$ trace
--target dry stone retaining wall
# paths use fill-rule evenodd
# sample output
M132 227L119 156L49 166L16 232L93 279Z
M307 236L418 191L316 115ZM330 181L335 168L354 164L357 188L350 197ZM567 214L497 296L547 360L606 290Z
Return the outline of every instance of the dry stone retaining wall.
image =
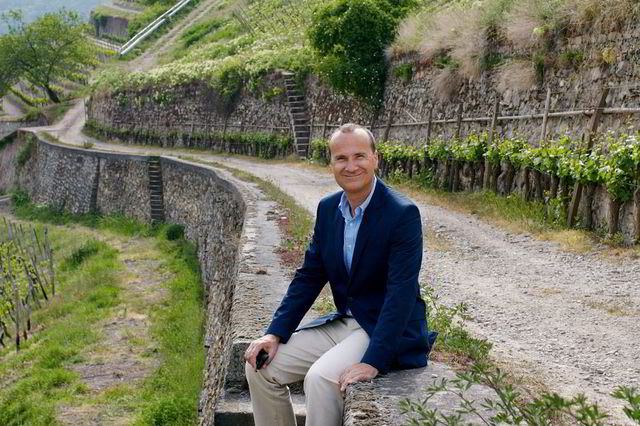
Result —
M375 132L378 136L382 135L391 115L395 124L391 127L390 138L415 144L425 139L426 125L402 126L394 125L428 121L430 108L433 107L433 120L455 120L459 103L463 103L463 118L492 117L494 93L500 96L500 116L543 114L548 87L552 91L550 111L582 110L595 107L604 86L612 86L607 99L607 108L640 108L640 26L633 23L616 32L578 36L570 38L554 49L558 56L570 51L585 56L578 68L556 65L546 70L543 81L526 90L517 90L511 86L499 92L499 76L496 71L486 72L471 81L461 78L450 99L443 99L435 94L436 81L442 70L412 54L392 61L385 90L384 106L375 119L366 106L349 97L337 94L313 77L307 82L306 91L309 110L315 112L314 129L316 136L321 135L321 126L326 119L332 125L353 121L368 125L375 123ZM502 136L523 135L534 141L539 140L542 118L499 122L498 130ZM591 117L584 115L569 117L549 117L549 135L570 134L579 138ZM638 114L612 114L603 116L601 128L625 132L639 130ZM450 137L455 132L455 123L434 125L432 136ZM474 129L486 130L489 120L481 123L463 123L462 134ZM408 81L395 73L398 67L412 67L412 78ZM603 60L603 52L612 52L614 57L610 64ZM505 50L507 56L514 54Z
M106 130L115 133L132 135L126 141L131 142L135 141L135 135L155 134L164 135L159 142L164 146L188 147L192 139L182 135L205 134L214 134L221 138L222 133L237 132L273 132L283 134L291 134L290 125L282 76L277 73L265 78L263 86L251 91L244 89L230 99L221 95L213 88L204 82L187 84L170 88L148 88L105 94L94 95L88 105L88 117Z
M215 404L221 393L232 342L230 326L231 301L237 278L237 259L246 206L242 197L234 186L218 177L213 170L174 159L161 158L166 218L168 222L184 225L186 238L198 245L198 255L207 302L207 319L205 344L207 351L203 390L200 403L202 424L212 424ZM29 138L36 146L29 160L15 173L12 181L1 182L5 190L14 185L18 185L26 190L34 202L74 213L86 213L96 210L106 213L119 213L144 221L150 221L150 206L147 169L148 157L99 152L56 145L36 138L32 133L22 132L16 142L0 151L0 165L15 168L16 153Z
M2 139L21 128L29 127L33 127L46 124L46 122L38 121L23 121L18 119L12 118L0 118L0 139Z

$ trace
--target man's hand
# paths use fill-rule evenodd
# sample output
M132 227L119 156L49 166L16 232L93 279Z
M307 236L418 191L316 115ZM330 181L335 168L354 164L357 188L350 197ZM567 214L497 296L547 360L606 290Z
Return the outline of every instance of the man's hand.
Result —
M261 349L263 349L267 352L269 356L264 366L268 365L275 356L279 345L280 337L270 334L264 336L251 342L244 355L244 359L257 371L256 364L256 358Z
M378 375L378 370L374 367L368 364L364 363L358 363L344 370L344 371L339 378L339 383L341 391L344 392L349 384L358 382L362 381L366 381L370 380L374 378Z

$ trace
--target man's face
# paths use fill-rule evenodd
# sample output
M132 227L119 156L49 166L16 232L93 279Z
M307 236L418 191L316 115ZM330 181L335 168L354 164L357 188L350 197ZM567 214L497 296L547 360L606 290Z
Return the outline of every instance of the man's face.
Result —
M331 158L330 167L339 186L348 194L358 195L362 192L367 190L378 165L378 158L377 153L373 152L370 141L366 132L359 130L349 133L339 133L330 143Z

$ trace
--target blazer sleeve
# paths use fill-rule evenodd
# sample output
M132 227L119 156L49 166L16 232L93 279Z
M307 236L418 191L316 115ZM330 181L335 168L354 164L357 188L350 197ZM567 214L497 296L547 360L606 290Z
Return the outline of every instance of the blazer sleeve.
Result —
M400 216L399 220L390 234L390 244L389 263L385 299L368 347L361 361L373 366L382 373L388 372L396 352L397 343L407 326L419 291L418 277L421 266L423 237L419 209L414 205L410 205Z
M321 205L318 205L313 236L305 254L303 265L297 269L294 277L288 288L287 292L275 313L271 323L266 332L280 337L280 343L286 343L297 327L306 313L310 308L324 286L328 280L321 254Z

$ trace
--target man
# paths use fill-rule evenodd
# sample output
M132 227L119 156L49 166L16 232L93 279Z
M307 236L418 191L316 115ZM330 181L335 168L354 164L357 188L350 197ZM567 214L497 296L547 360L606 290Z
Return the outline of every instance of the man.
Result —
M427 331L425 302L420 297L418 278L422 256L422 231L419 210L410 201L389 189L375 177L378 161L374 137L366 128L353 124L345 124L332 134L329 144L331 156L330 167L338 184L344 190L320 200L312 240L306 252L303 265L297 271L265 335L251 343L245 353L247 379L249 384L256 426L296 425L287 385L304 379L304 390L306 398L306 426L338 426L342 424L343 394L348 384L371 379L392 369L421 367L427 365L427 356L436 334ZM328 280L338 312L318 319L296 330L301 320L313 303ZM268 352L268 360L260 370L256 370L256 359L261 350Z

